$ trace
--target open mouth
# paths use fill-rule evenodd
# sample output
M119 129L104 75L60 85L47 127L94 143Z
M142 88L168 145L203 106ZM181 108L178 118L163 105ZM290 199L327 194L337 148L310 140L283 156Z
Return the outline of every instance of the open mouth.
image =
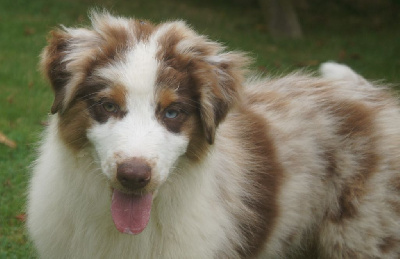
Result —
M122 233L131 234L138 234L142 232L146 227L149 221L152 204L153 197L153 193L148 193L143 195L131 194L127 194L120 191L114 188L112 196L111 212L114 223L118 231Z

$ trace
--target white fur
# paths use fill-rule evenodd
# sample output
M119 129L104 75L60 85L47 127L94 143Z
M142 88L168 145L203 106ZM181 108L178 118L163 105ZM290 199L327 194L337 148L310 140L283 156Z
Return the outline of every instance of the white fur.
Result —
M365 86L372 87L372 85L366 80L361 76L356 73L349 67L345 65L336 63L334 62L324 62L320 67L320 72L324 78L335 80L342 80L346 81L353 82L355 87L361 87Z

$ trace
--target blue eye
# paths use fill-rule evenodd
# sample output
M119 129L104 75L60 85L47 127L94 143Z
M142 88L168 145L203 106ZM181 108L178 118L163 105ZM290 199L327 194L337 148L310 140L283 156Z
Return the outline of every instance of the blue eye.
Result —
M165 118L169 119L173 119L177 117L179 114L180 113L176 110L172 109L167 109L169 110L166 110L165 114Z

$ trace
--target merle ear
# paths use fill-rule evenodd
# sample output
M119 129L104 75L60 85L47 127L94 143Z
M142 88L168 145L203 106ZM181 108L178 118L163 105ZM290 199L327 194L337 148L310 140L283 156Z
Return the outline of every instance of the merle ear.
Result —
M98 36L94 31L83 28L74 29L62 27L61 29L57 29L50 32L50 36L47 45L42 52L40 65L42 72L50 82L55 95L51 111L54 114L58 112L62 112L71 100L73 90L85 75L87 66L96 56L94 52L99 48Z
M229 52L207 57L203 61L196 64L197 67L194 69L195 79L199 85L200 103L200 114L204 133L209 144L213 144L216 130L219 124L226 116L230 108L238 101L242 87L243 77L244 72L249 60L244 54L237 52Z
M54 114L58 112L61 108L65 95L65 87L71 77L71 73L66 69L66 62L64 62L65 57L67 54L68 47L71 36L66 32L60 29L58 29L50 32L50 37L48 41L48 45L43 49L41 56L41 63L40 63L43 74L47 77L50 82L55 95L53 104L51 108L51 113Z
M178 21L167 25L173 28L168 32L170 44L166 48L173 51L165 56L176 57L183 65L183 69L190 73L195 88L198 95L199 109L203 131L208 143L213 144L216 130L219 124L225 117L231 107L236 104L239 98L246 69L251 60L244 53L236 52L225 52L225 48L218 43L208 40L205 36L199 35L188 27L183 21Z

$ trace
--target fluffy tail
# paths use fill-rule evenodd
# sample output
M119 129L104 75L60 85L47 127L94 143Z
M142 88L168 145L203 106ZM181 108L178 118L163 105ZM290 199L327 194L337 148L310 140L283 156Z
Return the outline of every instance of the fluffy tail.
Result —
M326 63L322 63L319 69L320 73L324 78L334 80L340 80L349 81L357 84L358 85L371 86L371 84L365 79L354 71L349 67L345 65L336 63L334 62L324 62Z

